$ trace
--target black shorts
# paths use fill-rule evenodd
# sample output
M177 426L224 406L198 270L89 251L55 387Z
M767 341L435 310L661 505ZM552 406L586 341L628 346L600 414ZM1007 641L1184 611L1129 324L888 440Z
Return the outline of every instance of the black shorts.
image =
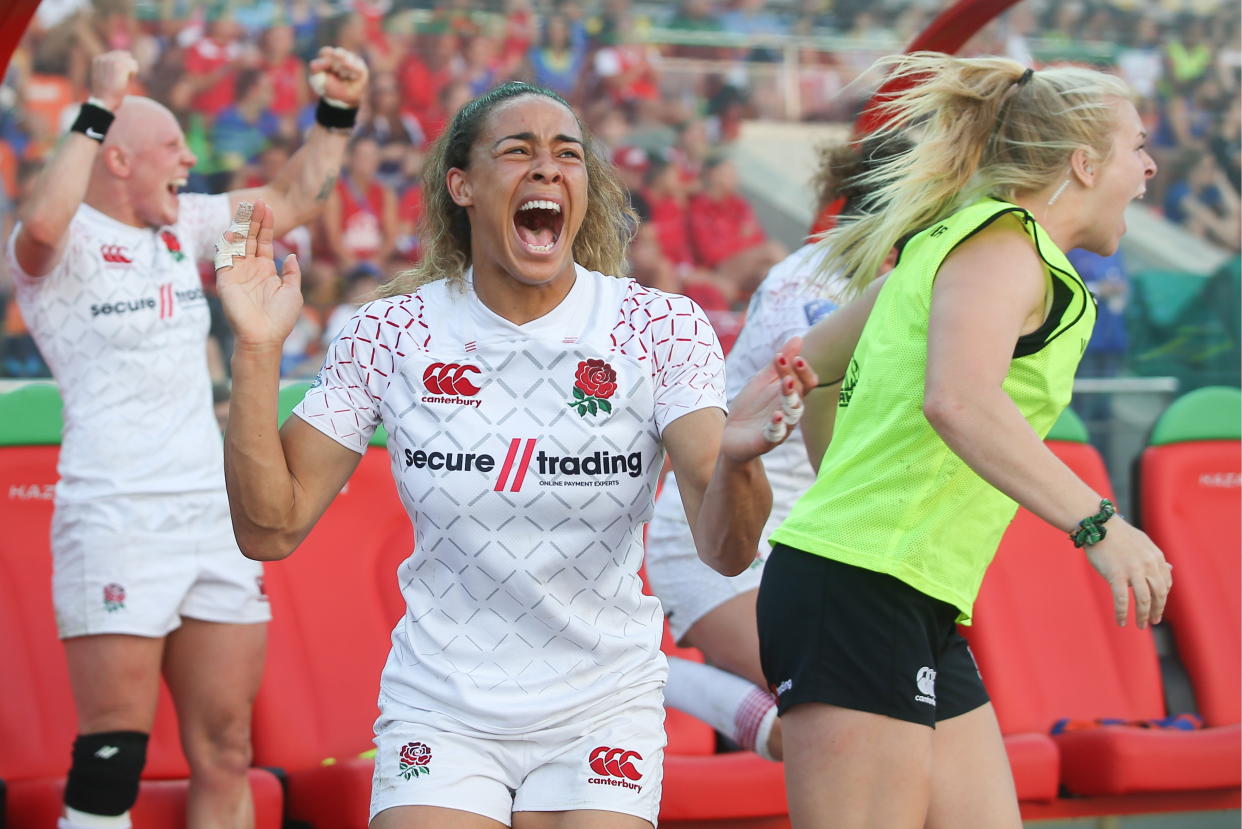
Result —
M957 608L924 594L892 576L860 568L777 544L766 563L758 596L758 625L762 668L782 714L800 703L817 702L884 715L934 727L936 722L964 714L989 701L969 646L956 629Z

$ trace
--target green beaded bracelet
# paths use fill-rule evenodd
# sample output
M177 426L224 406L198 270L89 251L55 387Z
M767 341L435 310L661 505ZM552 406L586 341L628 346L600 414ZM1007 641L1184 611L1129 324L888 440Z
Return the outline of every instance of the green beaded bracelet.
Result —
M1075 546L1080 548L1089 545L1093 545L1103 540L1106 535L1106 528L1102 525L1117 512L1114 505L1109 499L1101 499L1099 512L1080 521L1076 529L1069 534Z

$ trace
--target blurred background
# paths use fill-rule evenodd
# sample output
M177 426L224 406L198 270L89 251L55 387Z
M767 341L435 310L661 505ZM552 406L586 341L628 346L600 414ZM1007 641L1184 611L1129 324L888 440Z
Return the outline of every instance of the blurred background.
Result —
M879 80L867 71L877 57L902 50L947 4L930 0L453 0L249 0L245 3L178 0L43 0L0 85L0 227L7 237L36 171L76 113L92 56L117 47L132 51L142 67L135 89L171 107L199 160L187 190L217 192L267 181L297 147L314 114L304 64L326 43L362 54L372 72L371 90L343 173L320 220L279 239L279 253L294 251L303 265L306 308L285 346L284 374L291 379L313 375L339 326L380 283L419 257L420 174L425 151L462 103L500 81L517 78L553 88L574 104L625 181L642 222L630 251L631 274L648 285L689 294L707 309L727 345L741 325L749 292L771 264L801 244L814 218L815 196L809 185L820 142L845 135ZM1237 385L1239 372L1239 168L1241 151L1239 7L1234 0L1024 0L980 31L960 53L1007 55L1033 67L1069 60L1105 68L1124 77L1136 92L1160 172L1128 218L1130 232L1113 258L1074 251L1071 257L1100 299L1100 320L1081 368L1075 403L1125 493L1129 465L1155 416L1178 394L1208 384ZM0 272L0 377L31 378L49 374L11 299L11 280ZM216 307L211 372L226 399L229 336Z

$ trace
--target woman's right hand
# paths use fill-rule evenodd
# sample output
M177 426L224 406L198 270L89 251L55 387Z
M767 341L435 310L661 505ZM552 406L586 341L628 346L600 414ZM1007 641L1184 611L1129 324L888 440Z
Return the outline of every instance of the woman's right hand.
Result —
M273 256L273 210L263 200L254 202L245 243L245 254L232 256L232 266L217 267L217 289L227 318L239 346L254 348L274 346L279 349L297 321L303 301L300 286L300 270L295 256L291 253L284 261L283 274L278 274ZM241 203L233 222L243 221L246 204ZM231 232L225 234L225 241L232 242L233 238Z
M1124 626L1128 613L1129 590L1134 592L1136 624L1141 629L1161 621L1167 597L1172 585L1171 566L1162 553L1145 533L1132 526L1120 516L1115 516L1104 525L1107 531L1104 539L1085 549L1090 563L1108 583L1112 592L1117 623Z

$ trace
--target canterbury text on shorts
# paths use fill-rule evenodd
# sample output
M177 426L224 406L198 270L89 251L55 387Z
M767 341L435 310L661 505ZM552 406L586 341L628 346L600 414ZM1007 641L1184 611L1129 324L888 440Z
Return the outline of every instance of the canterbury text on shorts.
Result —
M782 713L801 703L816 702L884 715L927 726L969 712L989 701L970 649L955 627L957 608L925 595L893 577L777 544L767 562L758 600L758 621L762 667Z
M118 633L161 638L180 626L182 618L237 624L267 622L272 616L264 589L262 564L245 558L237 549L224 492L163 496L120 496L73 504L57 504L52 523L53 595L60 637Z
M417 723L381 718L376 725L376 759L370 817L390 808L405 806L433 806L471 812L510 825L513 811L603 810L628 814L656 823L660 804L665 737L662 693L657 689L592 720L547 729L531 736L489 737L448 732Z

